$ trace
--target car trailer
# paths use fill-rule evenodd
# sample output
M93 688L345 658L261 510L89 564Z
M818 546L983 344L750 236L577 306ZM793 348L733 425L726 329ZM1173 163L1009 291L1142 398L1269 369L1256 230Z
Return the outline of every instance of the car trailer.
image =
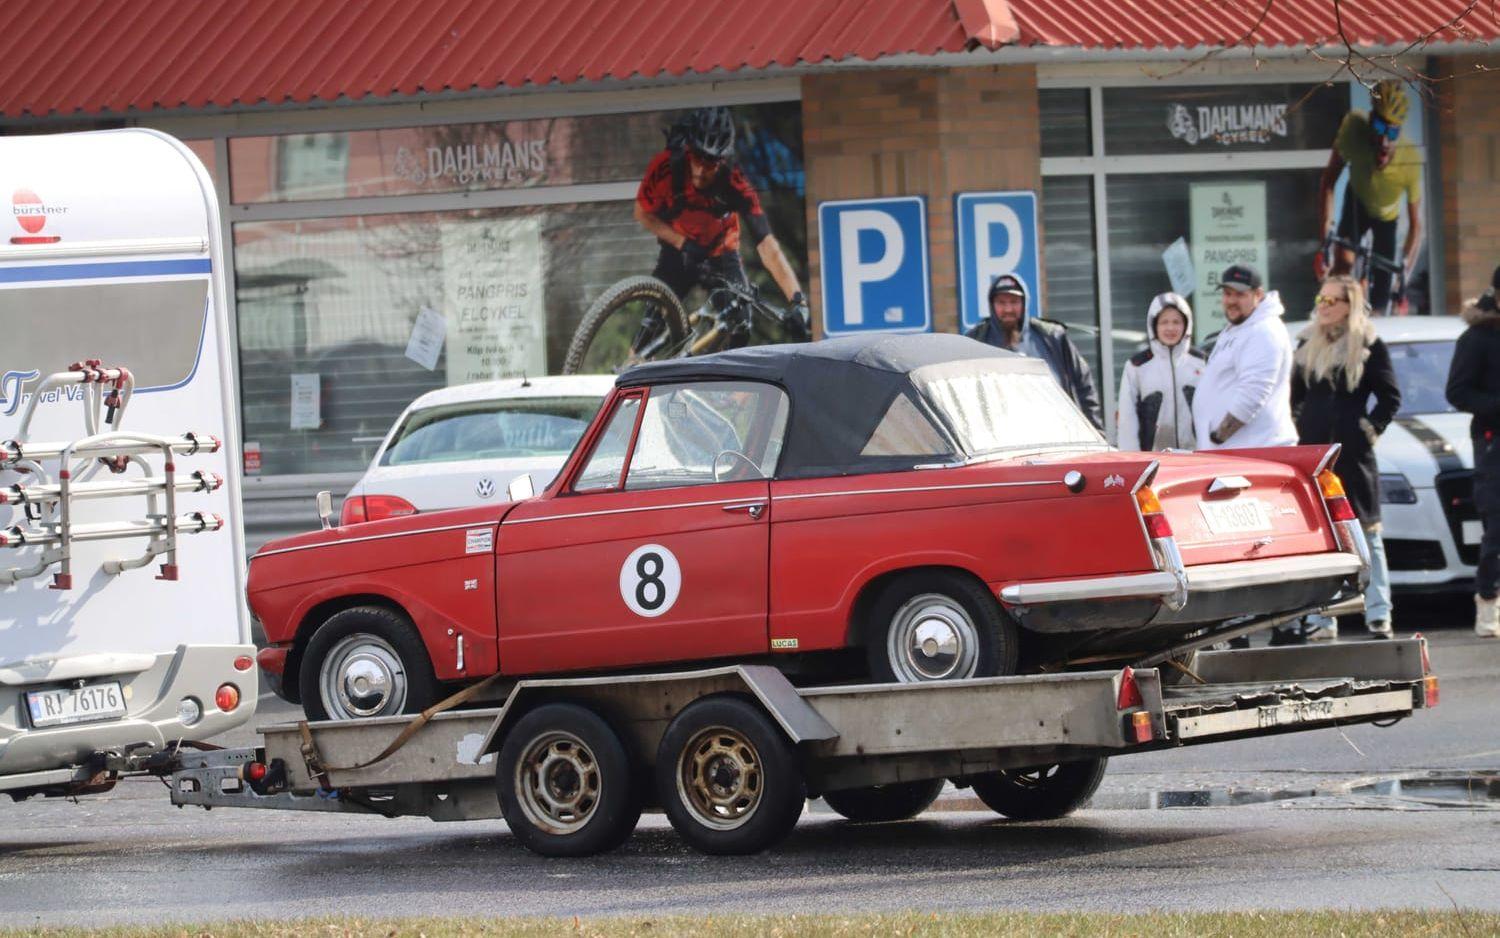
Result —
M522 843L545 856L583 856L615 848L629 836L645 806L660 806L684 840L707 853L744 854L770 847L792 831L808 796L822 795L833 809L855 821L890 821L915 816L934 802L946 779L970 788L993 811L1021 821L1062 817L1088 802L1111 756L1365 722L1387 725L1438 703L1438 679L1430 673L1425 639L1199 652L1180 666L900 684L799 688L770 666L743 665L670 673L518 681L499 706L357 721L286 724L262 728L263 746L239 749L179 750L157 764L175 804L426 816L439 821L503 817Z

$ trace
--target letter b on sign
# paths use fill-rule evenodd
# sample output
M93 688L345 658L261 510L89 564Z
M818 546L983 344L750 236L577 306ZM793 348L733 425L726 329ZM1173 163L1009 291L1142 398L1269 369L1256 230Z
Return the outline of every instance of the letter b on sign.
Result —
M925 203L919 196L820 203L819 222L824 330L828 335L868 332L904 332L929 331L931 326Z
M988 288L999 275L1014 274L1025 283L1032 298L1027 314L1033 316L1041 314L1038 307L1040 270L1038 256L1036 196L1032 191L1010 192L962 193L955 198L955 231L961 328L968 331L989 315Z

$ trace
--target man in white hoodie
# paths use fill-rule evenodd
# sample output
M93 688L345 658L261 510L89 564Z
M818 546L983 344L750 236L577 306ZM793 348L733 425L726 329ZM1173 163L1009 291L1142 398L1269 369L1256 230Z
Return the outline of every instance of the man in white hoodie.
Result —
M1298 439L1290 408L1290 385L1293 351L1282 317L1284 310L1278 293L1265 291L1259 273L1249 265L1233 265L1221 275L1221 297L1228 325L1221 331L1199 382L1192 406L1198 450L1295 445Z

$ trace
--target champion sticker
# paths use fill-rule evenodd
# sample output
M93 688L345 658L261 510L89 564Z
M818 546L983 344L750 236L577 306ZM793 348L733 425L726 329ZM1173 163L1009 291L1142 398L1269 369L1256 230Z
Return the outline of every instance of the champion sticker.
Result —
M621 598L634 613L643 617L654 618L669 611L678 597L681 585L681 571L677 558L670 550L660 545L648 544L637 548L627 557L620 570L619 583Z
M483 529L471 529L466 531L466 554L490 553L493 549L493 529L485 528Z

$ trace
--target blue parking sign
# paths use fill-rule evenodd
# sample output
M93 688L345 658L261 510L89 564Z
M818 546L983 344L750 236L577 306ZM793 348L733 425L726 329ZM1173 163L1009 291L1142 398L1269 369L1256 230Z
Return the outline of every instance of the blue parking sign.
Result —
M819 203L823 324L826 335L872 332L920 332L932 329L925 199L916 196Z
M1036 194L1030 191L962 193L956 196L955 217L955 245L958 269L957 276L961 329L965 331L976 326L989 315L988 289L997 277L1012 273L1024 282L1031 299L1026 315L1037 316L1040 272Z

